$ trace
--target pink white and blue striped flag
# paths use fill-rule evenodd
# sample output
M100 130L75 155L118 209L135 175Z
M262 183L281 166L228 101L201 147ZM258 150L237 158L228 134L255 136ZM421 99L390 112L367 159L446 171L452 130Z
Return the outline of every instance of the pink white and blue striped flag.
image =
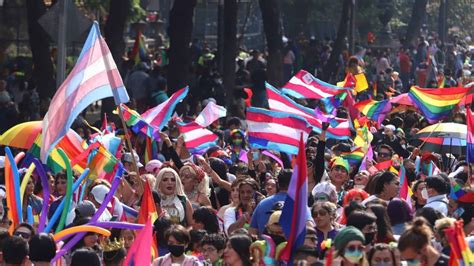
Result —
M270 85L271 84L266 83L266 87L268 98L269 106L271 110L275 111L286 112L291 114L296 115L306 120L312 127L313 131L321 134L322 128L322 121L318 119L316 113L311 109L303 106L295 102L287 96L281 94L277 89ZM327 131L327 137L341 140L350 138L350 124L347 119L335 118L336 123L332 123L336 127L330 126Z
M311 74L304 70L300 70L296 75L291 78L287 84L282 87L282 92L295 98L302 99L302 98L313 99L322 99L335 96L346 91L346 89L324 82L316 78Z
M307 170L305 150L305 140L303 134L300 134L299 151L297 157L296 164L294 168L281 216L279 223L280 223L287 239L287 245L282 251L280 256L282 260L290 265L292 265L294 253L299 246L303 245L306 233L306 225L307 217L310 217L308 205L308 201L307 188L308 184L307 175Z
M90 32L74 68L59 88L51 101L48 111L43 121L42 128L43 141L41 147L41 158L44 163L49 154L55 146L67 132L75 119L86 107L96 101L109 97L114 97L115 104L125 103L129 101L129 97L125 88L118 70L107 45L100 33L98 22L94 22Z
M471 107L466 107L467 125L467 139L466 144L467 150L466 155L466 159L468 163L474 163L474 116L470 108Z
M197 118L196 116L195 122L203 127L206 127L210 125L215 121L218 119L227 115L227 109L223 107L218 105L211 101L206 106L198 116Z
M189 91L189 87L185 87L176 92L168 99L164 102L155 107L148 110L144 112L141 116L146 123L151 125L159 131L161 131L163 127L167 124L171 117L174 110L178 103L182 101L187 95ZM147 133L145 128L142 127L143 133Z
M218 140L218 136L209 130L203 127L195 122L186 123L186 124L178 122L178 126L179 132L183 135L185 142L186 147L190 153L197 153L216 145Z
M252 148L267 149L283 152L290 154L297 154L300 134L303 134L305 142L311 130L311 128L305 120L298 116L288 113L267 110L265 109L251 107L247 109L248 139Z

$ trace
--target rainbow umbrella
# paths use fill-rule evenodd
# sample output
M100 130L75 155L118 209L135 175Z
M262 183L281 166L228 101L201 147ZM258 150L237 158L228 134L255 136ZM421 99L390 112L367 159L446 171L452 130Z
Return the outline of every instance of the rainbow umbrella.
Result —
M42 121L29 121L31 122L26 122L16 125L8 130L0 136L0 145L24 149L30 149L34 143L37 136L41 133L42 129ZM77 139L77 134L74 130L70 129L64 138L71 139Z
M449 153L459 155L465 154L466 140L467 127L465 124L453 123L440 123L431 125L421 130L412 138L413 144L417 146L423 144L421 148L422 150L426 150L442 154Z

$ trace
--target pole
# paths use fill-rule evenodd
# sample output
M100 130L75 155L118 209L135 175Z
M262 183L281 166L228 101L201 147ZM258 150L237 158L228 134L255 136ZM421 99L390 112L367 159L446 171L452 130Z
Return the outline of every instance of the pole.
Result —
M138 176L139 174L139 169L136 162L134 154L135 154L130 138L129 132L124 119L123 116L123 112L121 106L118 107L118 108L120 120L121 120L123 129L124 129L124 133L127 145L129 150L130 150L134 169L137 174Z
M356 4L356 0L351 0L350 11L350 21L349 46L349 50L351 55L354 55L355 51L355 20Z
M67 17L67 13L70 0L60 0L59 4L61 5L60 8L61 12L59 14L58 36L57 51L57 63L56 84L58 88L61 85L65 78L66 65L67 47L66 31L68 22Z

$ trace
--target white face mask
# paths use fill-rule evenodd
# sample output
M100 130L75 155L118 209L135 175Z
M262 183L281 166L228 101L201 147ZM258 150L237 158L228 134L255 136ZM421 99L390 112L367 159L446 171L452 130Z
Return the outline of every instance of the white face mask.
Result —
M428 199L429 198L428 193L426 188L424 188L423 190L422 188L421 194L423 199Z

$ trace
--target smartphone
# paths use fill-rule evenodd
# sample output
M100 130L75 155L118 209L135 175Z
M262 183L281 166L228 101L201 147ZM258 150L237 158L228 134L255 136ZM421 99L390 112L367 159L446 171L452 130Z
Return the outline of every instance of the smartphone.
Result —
M459 219L463 214L465 210L461 207L457 208L453 213L453 217L456 219Z

